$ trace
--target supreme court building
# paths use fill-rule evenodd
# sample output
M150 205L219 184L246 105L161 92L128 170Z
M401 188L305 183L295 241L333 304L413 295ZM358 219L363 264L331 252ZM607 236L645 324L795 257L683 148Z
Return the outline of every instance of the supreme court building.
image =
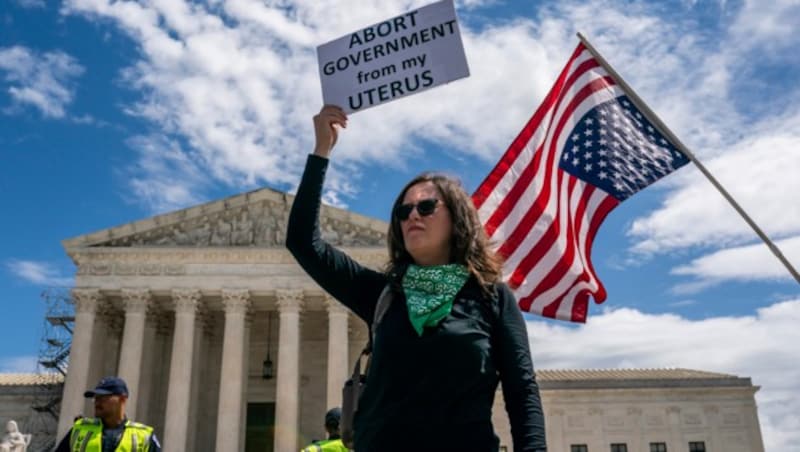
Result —
M368 336L365 324L311 281L284 247L285 227L293 196L268 189L263 189L66 240L63 245L78 268L74 288L75 325L58 426L58 438L67 432L76 414L93 415L92 403L82 395L104 375L120 375L130 385L129 418L154 426L165 451L296 451L313 439L324 438L323 417L328 408L341 405L341 388ZM663 442L669 451L689 450L687 444L703 444L704 450L763 452L754 398L757 389L748 378L690 370L606 372L600 371L577 372L539 371L550 451L609 450L609 444L628 444L626 450L643 450ZM323 237L364 264L379 269L386 261L386 223L330 207L322 207L320 223ZM500 393L494 411L501 444L510 448L510 434Z

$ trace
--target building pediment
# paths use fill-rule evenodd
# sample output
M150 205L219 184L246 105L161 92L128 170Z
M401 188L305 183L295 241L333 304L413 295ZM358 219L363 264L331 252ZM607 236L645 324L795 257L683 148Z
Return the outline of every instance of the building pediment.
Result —
M289 213L294 196L267 188L258 190L164 214L65 240L63 244L67 251L91 247L283 247ZM368 247L385 246L387 226L385 222L328 206L323 206L320 217L320 225L323 238L333 245L345 247Z

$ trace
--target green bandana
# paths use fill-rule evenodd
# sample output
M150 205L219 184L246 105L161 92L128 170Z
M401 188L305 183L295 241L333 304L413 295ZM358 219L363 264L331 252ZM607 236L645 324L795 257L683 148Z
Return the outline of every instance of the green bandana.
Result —
M456 264L422 267L412 264L408 268L403 278L402 285L406 296L409 318L416 332L421 336L425 327L431 327L436 325L450 313L455 296L464 285L469 277L469 272L465 266Z

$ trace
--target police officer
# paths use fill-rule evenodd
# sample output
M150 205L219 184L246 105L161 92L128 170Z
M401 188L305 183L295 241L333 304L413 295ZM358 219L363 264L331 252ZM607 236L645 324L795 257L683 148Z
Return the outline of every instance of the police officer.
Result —
M328 436L328 440L316 441L302 450L301 452L348 452L349 449L344 445L341 439L339 427L341 416L341 408L335 407L328 411L325 416L325 426Z
M127 385L123 379L116 377L103 377L95 388L84 393L85 398L94 398L95 418L80 418L76 420L71 429L58 445L54 452L76 452L80 451L93 452L161 452L161 448L152 427L127 420L125 408L128 397Z

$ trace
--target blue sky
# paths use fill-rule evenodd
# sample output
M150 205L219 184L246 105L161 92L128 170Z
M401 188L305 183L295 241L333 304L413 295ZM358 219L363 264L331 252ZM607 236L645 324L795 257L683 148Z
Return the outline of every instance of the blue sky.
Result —
M331 0L228 0L186 4L182 1L4 0L0 9L0 199L4 220L0 224L0 292L5 313L0 346L0 371L33 371L43 325L43 303L38 295L46 286L71 284L75 269L60 244L61 240L264 186L291 192L312 144L311 117L322 103L314 47L349 32L422 5L426 1L378 0L353 8ZM795 267L800 267L800 88L797 84L800 6L793 0L774 0L768 9L755 1L539 1L464 0L456 3L471 76L434 90L353 115L335 151L325 197L330 203L385 220L389 204L402 184L423 169L440 169L459 175L470 192L478 185L543 98L577 42L575 32L581 30L778 244ZM695 168L685 168L631 198L610 214L599 232L593 251L595 267L609 294L605 304L591 307L587 325L531 319L529 325L535 362L538 367L687 367L751 377L761 388L757 397L767 450L796 450L800 440L800 355L795 346L800 340L800 287Z

